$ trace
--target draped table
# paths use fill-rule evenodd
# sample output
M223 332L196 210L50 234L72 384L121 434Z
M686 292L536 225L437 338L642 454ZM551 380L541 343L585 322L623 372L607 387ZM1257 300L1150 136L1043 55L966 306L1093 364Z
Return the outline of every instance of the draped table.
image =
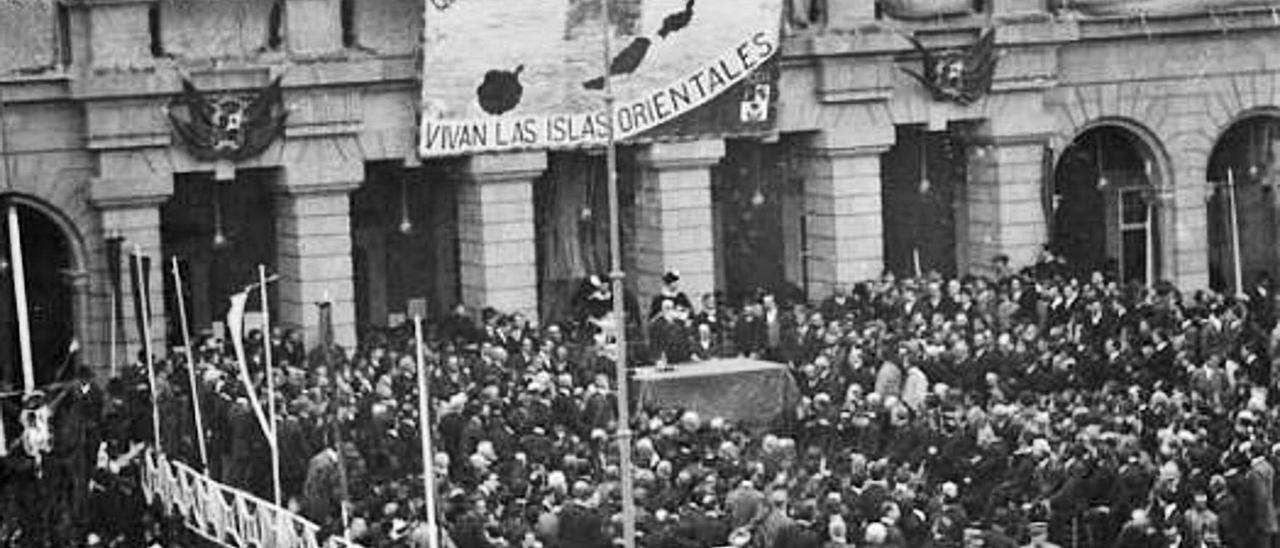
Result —
M718 416L738 424L765 425L798 401L799 392L794 379L785 364L746 358L728 358L674 365L668 371L654 367L641 367L633 370L631 381L635 404L641 408L674 408L696 411L704 421Z

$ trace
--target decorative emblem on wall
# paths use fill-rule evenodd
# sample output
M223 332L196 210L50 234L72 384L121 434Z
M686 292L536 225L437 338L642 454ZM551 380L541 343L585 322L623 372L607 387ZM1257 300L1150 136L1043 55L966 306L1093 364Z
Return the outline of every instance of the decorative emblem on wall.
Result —
M200 161L226 160L239 161L261 154L283 131L288 112L283 103L280 76L268 85L254 95L230 95L213 97L197 89L189 79L183 77L183 91L171 100L166 110L171 124L180 141Z
M936 101L947 101L963 105L970 105L990 91L998 59L995 47L995 29L986 30L978 41L963 52L947 52L937 56L927 49L913 36L905 36L922 56L922 72L904 68L900 70L916 79L929 90Z

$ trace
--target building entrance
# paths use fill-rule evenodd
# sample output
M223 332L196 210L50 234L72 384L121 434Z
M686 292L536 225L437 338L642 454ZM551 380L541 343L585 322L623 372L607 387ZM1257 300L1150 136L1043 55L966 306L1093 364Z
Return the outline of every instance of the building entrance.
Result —
M1072 274L1086 277L1091 271L1100 271L1122 282L1149 284L1158 279L1159 266L1158 213L1153 176L1154 156L1136 135L1124 128L1116 126L1098 126L1079 135L1063 153L1057 164L1054 175L1051 250L1064 258Z
M70 343L75 336L72 245L61 227L45 213L29 205L17 203L17 210L21 234L35 384L39 386L68 378L75 373ZM13 262L9 247L8 222L0 222L0 304L0 387L0 391L18 388L23 384L17 310L14 295ZM5 218L7 209L0 209L0 220ZM8 200L0 200L0 204L7 208Z

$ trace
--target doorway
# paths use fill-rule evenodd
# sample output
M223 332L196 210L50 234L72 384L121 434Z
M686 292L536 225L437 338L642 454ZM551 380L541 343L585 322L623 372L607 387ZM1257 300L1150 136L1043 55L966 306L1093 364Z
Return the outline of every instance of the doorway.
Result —
M896 144L881 157L881 189L885 268L898 276L914 276L935 272L948 277L957 273L956 201L964 196L968 169L964 141L960 136L961 127L949 127L947 131L929 131L923 126L899 126L896 130Z
M1064 259L1069 275L1084 277L1097 270L1122 283L1152 284L1159 277L1159 210L1155 198L1154 155L1138 136L1122 126L1102 125L1081 133L1063 152L1054 171L1050 251Z
M70 343L75 336L75 291L73 287L75 265L71 243L60 225L46 213L31 205L6 201L6 207L12 203L17 210L20 227L32 353L36 387L67 379L75 373ZM8 245L8 222L0 222L0 295L0 363L0 387L22 387L21 356L11 252ZM0 209L0 217L8 214Z
M351 227L357 327L361 337L372 330L398 327L415 313L438 318L459 301L456 184L447 162L429 162L409 168L401 162L366 163L365 183L351 195Z
M192 334L223 335L217 327L223 325L230 305L230 296L258 279L258 265L266 265L268 272L275 272L276 256L276 228L273 189L277 172L271 169L237 170L234 181L217 181L212 173L185 173L175 175L174 194L161 208L162 277L167 319L171 322L180 322L174 282L168 261L177 257L183 278L185 304ZM175 325L166 330L170 347L182 344L181 330ZM270 298L273 307L279 299Z
M803 181L789 174L785 145L777 142L765 142L755 139L726 139L724 158L712 169L712 196L719 268L723 269L723 288L728 302L737 305L761 288L774 293L784 300L802 302L806 294L797 282L803 280L803 273L795 273L797 266L803 265Z
M1276 280L1280 272L1280 257L1277 253L1277 184L1280 180L1275 172L1277 138L1280 134L1280 116L1272 114L1246 117L1233 124L1222 134L1211 153L1206 175L1210 187L1207 207L1209 247L1210 285L1214 290L1238 292L1266 280ZM1239 254L1239 269L1235 256Z

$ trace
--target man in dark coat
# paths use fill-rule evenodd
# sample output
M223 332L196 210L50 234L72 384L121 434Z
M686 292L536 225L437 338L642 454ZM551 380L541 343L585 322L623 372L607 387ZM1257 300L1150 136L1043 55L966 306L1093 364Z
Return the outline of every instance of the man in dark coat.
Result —
M345 498L338 453L334 447L327 447L310 459L307 467L302 500L303 515L312 521L323 526L340 515L340 504Z
M681 363L689 361L691 357L690 336L688 330L683 321L679 318L675 302L671 300L664 300L660 302L661 310L659 315L652 323L650 327L650 350L655 359L665 358L668 363Z
M1250 452L1252 459L1246 477L1250 499L1248 503L1252 508L1254 516L1252 525L1255 530L1255 538L1262 542L1261 546L1272 546L1280 529L1277 520L1274 493L1275 472L1265 455L1265 449L1259 446L1252 446Z
M560 510L558 537L556 545L561 548L607 548L611 543L605 534L603 514L591 500L592 493L591 486L579 480L573 487L573 499L567 502Z
M752 357L759 357L766 351L768 342L766 325L763 323L761 306L757 303L748 303L744 308L744 313L735 324L733 336L736 349L741 355Z

